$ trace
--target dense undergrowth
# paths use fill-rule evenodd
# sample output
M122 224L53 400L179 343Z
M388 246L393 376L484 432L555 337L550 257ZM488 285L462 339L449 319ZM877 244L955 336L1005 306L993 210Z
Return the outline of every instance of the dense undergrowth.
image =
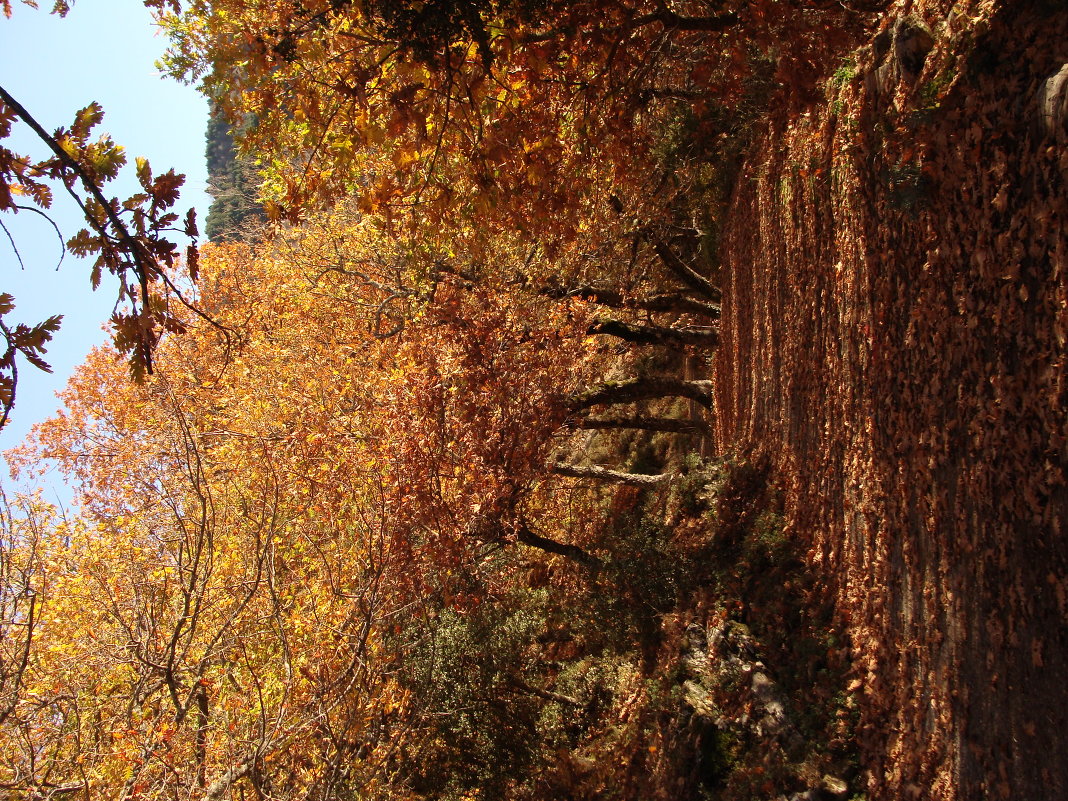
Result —
M598 543L609 556L595 573L566 563L500 553L486 581L512 574L492 600L460 615L444 609L427 622L423 644L399 670L412 690L427 700L426 721L437 721L411 780L414 791L434 798L741 799L826 790L842 798L848 783L860 780L851 731L856 719L856 698L849 693L849 648L823 587L784 534L780 500L766 466L739 460L704 460L690 454L675 485L651 491L627 487L613 491Z

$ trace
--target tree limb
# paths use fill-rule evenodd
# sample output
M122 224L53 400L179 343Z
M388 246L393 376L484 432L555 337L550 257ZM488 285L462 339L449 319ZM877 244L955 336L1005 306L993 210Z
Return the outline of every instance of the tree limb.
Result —
M638 309L651 312L666 312L689 313L713 319L719 319L721 311L720 306L677 293L660 294L641 298L625 298L620 292L586 285L571 288L547 287L541 289L540 293L555 299L578 298L611 308L621 308Z
M692 17L681 15L664 6L656 11L636 18L629 23L628 27L635 28L657 22L661 24L665 29L692 32L719 32L738 25L740 20L737 14L730 12L714 16Z
M579 466L557 463L551 466L551 471L556 474L576 478L589 478L610 483L641 487L651 487L656 486L672 478L674 474L641 474L617 471L595 465L585 466Z
M576 428L588 430L633 429L685 434L704 434L709 432L708 426L701 421L670 418L664 418L634 416L630 417L606 418L581 418L573 424Z
M678 256L667 243L662 240L654 242L654 250L665 266L689 287L717 303L721 302L723 293L706 278L695 271Z
M149 283L163 273L156 260L148 251L143 242L130 231L116 209L104 194L94 177L90 175L82 164L62 147L16 99L0 85L0 100L16 114L52 152L58 160L78 178L87 192L91 195L105 214L107 222L103 223L87 211L69 184L63 181L65 187L83 209L87 223L106 241L117 240L128 257L141 289L142 314L148 313ZM151 341L146 336L139 344L147 372L152 373ZM109 224L115 233L108 231Z
M618 382L607 382L572 397L571 411L578 412L600 404L610 405L670 397L682 397L691 399L710 409L713 405L712 382L705 380L687 380L668 378L647 377Z
M662 326L631 324L616 320L608 320L595 323L588 328L587 333L593 335L611 335L632 343L644 345L654 345L677 348L691 345L713 348L719 345L718 331L711 329L678 329Z
M581 707L585 706L582 702L572 697L545 690L532 686L515 676L509 676L508 681L510 685L519 690L543 699L556 702L575 707Z
M516 539L521 543L557 555L562 556L594 570L601 568L601 561L581 548L567 543L561 543L555 540L537 534L524 524L516 530Z
M245 759L229 768L207 787L204 792L203 801L221 801L236 782L248 775L258 757L258 753L249 756Z

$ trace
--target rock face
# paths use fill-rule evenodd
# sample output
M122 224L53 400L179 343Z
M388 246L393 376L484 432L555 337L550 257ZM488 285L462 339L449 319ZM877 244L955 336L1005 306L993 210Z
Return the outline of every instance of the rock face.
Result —
M868 74L868 89L871 94L884 97L892 94L897 84L914 82L922 70L927 57L936 42L932 33L922 20L910 16L896 20L891 28L882 31L875 39L872 46L874 60L876 65Z
M1068 793L1068 494L1065 422L1068 405L1068 199L1065 118L1068 6L1043 0L981 3L918 0L894 5L882 33L821 105L774 121L741 170L723 240L724 301L716 373L717 440L732 450L766 455L784 488L786 528L807 550L807 562L830 582L849 625L861 702L860 744L868 799L922 798L943 801L1011 797L1057 801ZM894 9L908 6L909 18L893 21Z
M1036 98L1040 132L1064 145L1068 137L1068 62L1043 82Z

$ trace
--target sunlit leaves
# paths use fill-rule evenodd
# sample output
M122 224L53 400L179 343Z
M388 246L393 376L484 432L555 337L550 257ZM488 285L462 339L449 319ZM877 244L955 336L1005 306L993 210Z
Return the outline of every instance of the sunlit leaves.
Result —
M180 328L164 304L159 304L157 294L162 290L178 292L169 275L178 258L178 248L169 238L179 217L169 210L175 203L185 178L172 170L154 178L146 161L138 159L137 173L144 190L121 202L106 195L106 185L115 179L126 162L125 152L108 134L92 139L94 129L103 121L104 111L95 101L78 112L70 126L48 133L17 100L0 87L0 140L11 135L13 122L21 122L36 136L46 153L42 159L0 147L0 211L18 211L17 197L30 198L39 214L52 205L52 186L59 186L80 206L87 226L68 241L68 248L78 256L96 256L90 271L90 285L96 290L106 270L119 278L119 307L113 319L116 342L129 357L132 374L140 377L152 370L152 351L161 331ZM38 367L44 364L37 352L13 346ZM13 361L5 366L12 391L7 397L12 400L16 375ZM181 233L195 235L195 220L190 210ZM65 4L57 3L55 11L65 13Z
M296 798L321 781L368 788L390 776L378 754L395 753L419 734L419 703L391 675L405 647L394 631L419 610L428 591L463 609L481 601L473 589L456 592L449 585L475 554L508 540L510 521L532 504L547 508L539 486L568 393L584 375L583 307L477 286L434 270L443 243L427 240L418 248L388 235L379 222L339 208L327 217L263 246L206 247L200 261L201 309L242 333L232 344L188 310L175 313L188 332L160 343L156 373L142 385L129 384L111 352L95 351L66 392L67 413L39 428L24 466L48 456L79 481L82 510L92 529L71 533L48 600L49 613L63 620L48 632L32 692L68 704L63 728L35 730L28 741L55 754L54 776L88 771L107 787L135 777L148 797L162 797L222 778L254 749L263 755L262 774ZM8 760L27 758L17 736L0 741ZM502 247L495 255L502 266L521 264L521 254ZM502 527L484 522L499 513ZM86 747L103 739L108 749Z

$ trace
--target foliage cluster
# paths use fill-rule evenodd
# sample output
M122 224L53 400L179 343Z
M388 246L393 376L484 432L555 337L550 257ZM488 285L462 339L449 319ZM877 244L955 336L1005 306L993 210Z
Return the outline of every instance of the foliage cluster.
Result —
M151 372L153 348L164 332L177 332L182 329L165 296L185 301L176 269L182 253L174 239L181 237L193 240L185 250L185 265L191 279L197 278L196 221L192 208L182 217L175 209L184 177L173 170L155 175L147 160L137 157L135 172L140 190L124 200L108 195L108 187L128 160L123 148L107 133L93 138L105 115L96 101L77 112L71 124L49 133L28 108L0 86L0 142L8 141L17 127L24 127L43 151L43 155L16 152L0 144L0 213L34 213L51 222L62 244L62 235L47 213L52 205L55 191L68 195L82 212L86 227L73 235L63 246L74 255L93 259L89 282L95 291L106 271L118 279L118 296L112 318L113 343L128 358L132 375L138 379ZM62 319L55 315L34 326L3 319L14 310L14 297L5 291L0 307L0 331L6 346L0 358L0 427L6 424L16 398L19 356L41 370L51 371L41 356ZM3 231L17 261L25 268L17 243L1 220ZM52 11L65 16L70 4L57 0ZM4 0L0 8L5 18L12 16L11 2Z
M1065 689L1047 678L1062 671L1067 651L1051 622L1064 616L1068 568L1063 522L1065 512L1064 411L1065 230L1054 221L1064 207L1064 120L1065 8L1044 2L949 2L917 0L886 16L872 45L854 53L855 73L806 117L781 116L749 154L750 181L739 182L722 256L732 267L715 373L725 437L750 444L770 459L783 491L789 539L809 535L804 558L819 566L849 623L862 713L857 735L869 776L865 791L870 798L1062 797L1068 788L1062 720L1046 711L1064 706ZM1009 758L1001 748L1023 725L1036 733Z

